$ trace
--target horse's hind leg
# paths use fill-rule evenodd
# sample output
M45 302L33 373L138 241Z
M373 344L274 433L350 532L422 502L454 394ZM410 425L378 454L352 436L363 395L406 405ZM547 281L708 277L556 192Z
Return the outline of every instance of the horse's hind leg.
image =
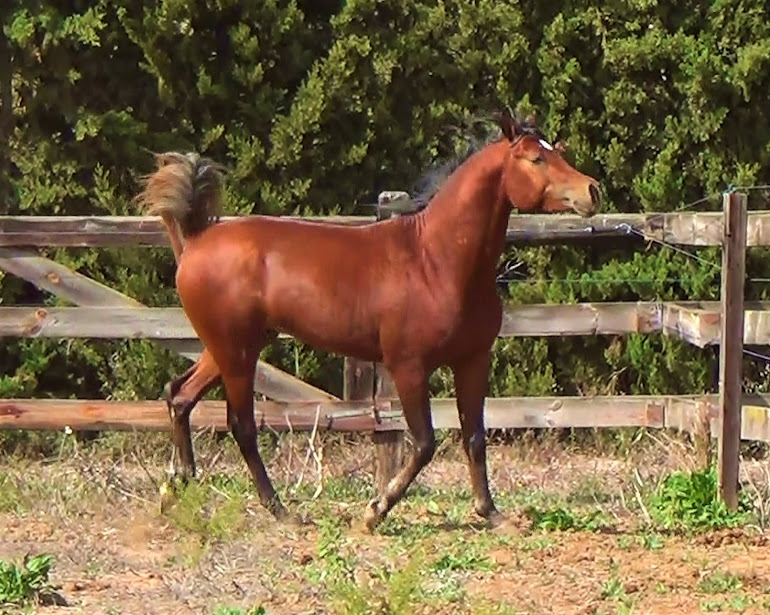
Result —
M165 388L166 401L172 426L172 440L176 454L174 458L173 471L175 478L179 477L184 482L195 476L196 470L189 421L190 414L194 407L201 398L219 382L220 376L219 369L212 357L205 348L199 359L185 373L168 383Z
M385 517L392 508L403 496L410 485L419 473L432 459L435 451L435 438L430 407L428 380L424 368L410 364L395 368L387 367L390 371L400 399L405 419L415 442L414 453L401 470L388 484L383 493L369 502L365 515L365 522L369 531L373 530Z
M253 478L261 504L278 519L285 518L288 514L281 502L271 482L258 449L256 424L254 414L254 375L258 350L256 354L245 366L222 376L228 403L228 418L233 436L236 441Z
M497 519L500 515L495 506L490 493L487 474L484 411L485 398L488 391L489 363L489 353L485 351L469 358L453 367L459 418L461 424L463 447L468 461L474 499L474 509L481 517Z

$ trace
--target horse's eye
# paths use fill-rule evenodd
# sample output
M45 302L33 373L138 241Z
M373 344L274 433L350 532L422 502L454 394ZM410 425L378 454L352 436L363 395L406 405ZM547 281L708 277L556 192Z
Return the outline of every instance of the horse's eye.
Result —
M543 164L545 161L544 157L542 155L538 155L534 160L533 162L537 165Z

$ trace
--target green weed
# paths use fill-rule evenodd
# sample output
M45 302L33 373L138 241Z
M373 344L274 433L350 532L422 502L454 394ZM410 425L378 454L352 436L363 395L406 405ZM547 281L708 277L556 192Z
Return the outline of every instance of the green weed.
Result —
M48 582L49 574L52 563L52 557L47 554L39 554L25 559L22 565L0 560L0 603L22 605L30 603L50 590Z
M596 531L607 526L599 510L584 514L578 514L561 507L556 507L548 509L541 509L530 505L524 511L531 521L533 529L549 531Z
M24 511L21 488L18 483L10 474L0 471L0 512L8 512L19 513Z
M494 569L494 564L488 557L477 552L473 549L465 549L458 553L444 554L430 567L434 571L490 571Z
M547 536L534 536L534 537L526 539L521 543L521 550L525 552L542 550L554 547L557 544L555 539Z
M204 540L225 539L233 535L244 527L245 521L243 510L248 491L242 482L235 479L219 477L214 477L203 482L192 481L179 490L177 499L165 512L168 519L180 530L197 534Z
M751 597L741 594L725 599L711 599L705 600L700 603L701 610L705 612L718 612L743 613L755 605L755 601Z
M715 468L690 473L679 471L668 475L651 497L648 508L654 521L666 529L691 531L734 527L745 523L748 518L749 504L742 498L738 511L730 511L717 494L717 477Z
M627 593L625 585L619 577L617 565L613 565L611 575L603 584L600 594L601 598L614 603L618 614L626 615L632 612L635 599Z
M636 536L627 534L619 536L617 542L618 548L625 550L629 550L632 546L637 545L642 547L647 550L654 551L662 549L664 545L662 536L655 534L644 534Z
M741 589L743 585L741 578L737 575L716 571L706 576L698 582L697 590L707 594L728 593Z
M517 615L521 612L510 604L503 601L497 602L485 601L475 607L474 611L474 615Z
M213 615L267 615L266 609L262 605L258 606L255 606L245 611L243 609L236 607L221 607L215 610Z

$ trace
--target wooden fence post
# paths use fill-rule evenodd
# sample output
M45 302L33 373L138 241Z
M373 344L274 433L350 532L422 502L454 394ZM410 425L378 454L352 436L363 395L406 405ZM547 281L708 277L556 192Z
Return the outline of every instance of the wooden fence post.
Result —
M396 397L394 387L387 371L379 364L362 361L349 357L345 357L344 364L344 399L353 401L370 400L374 409L374 402L376 397ZM401 464L402 452L403 432L398 430L372 433L372 438L375 449L375 469L374 476L375 488L378 494L398 470Z
M400 430L376 432L372 436L375 449L375 486L378 493L383 491L389 482L399 471L403 462L403 450L404 432ZM397 391L388 371L380 364L376 364L375 371L376 384L375 393L375 398L392 398L398 403ZM396 406L400 408L400 403Z
M727 193L723 197L724 211L724 232L722 260L720 364L718 458L719 494L729 508L736 509L739 478L739 450L741 433L742 391L742 363L744 332L744 293L745 259L747 236L747 198L745 194Z

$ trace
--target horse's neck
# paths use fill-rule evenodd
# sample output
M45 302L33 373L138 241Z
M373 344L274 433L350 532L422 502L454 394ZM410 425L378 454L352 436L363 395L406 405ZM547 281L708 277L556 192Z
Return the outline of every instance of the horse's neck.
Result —
M494 281L497 262L504 248L510 207L501 188L501 175L505 144L496 144L488 147L495 150L474 155L448 179L427 208L419 213L422 217L422 238L423 248L435 263L437 270L461 290L469 285Z

